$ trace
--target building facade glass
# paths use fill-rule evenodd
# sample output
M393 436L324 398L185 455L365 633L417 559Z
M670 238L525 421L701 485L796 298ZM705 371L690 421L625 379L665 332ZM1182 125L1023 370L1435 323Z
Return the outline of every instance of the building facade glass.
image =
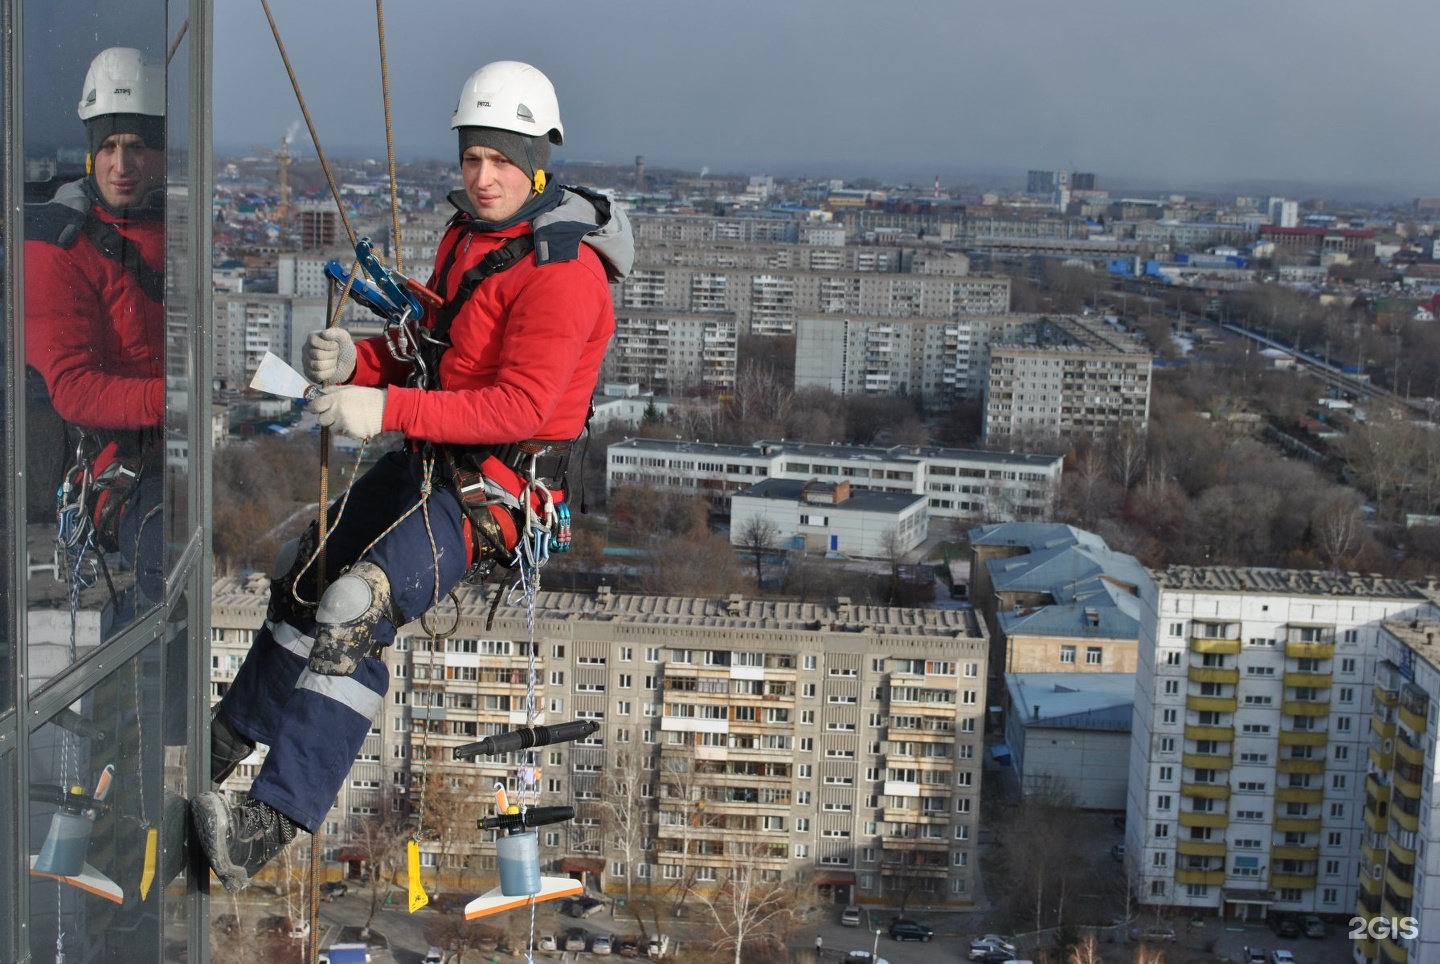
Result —
M208 0L1 0L0 183L5 202L0 280L6 378L0 434L7 470L0 485L8 550L0 559L7 646L0 647L0 881L9 894L0 911L0 961L201 961L208 957L200 878L188 869L184 840L186 800L200 786L208 615L201 601L209 584L209 369L201 320L209 313L209 241ZM140 143L138 169L119 151L115 135L133 135ZM117 70L91 73L102 51L112 51ZM84 120L89 115L129 117L108 128ZM150 72L126 72L125 64L142 61Z

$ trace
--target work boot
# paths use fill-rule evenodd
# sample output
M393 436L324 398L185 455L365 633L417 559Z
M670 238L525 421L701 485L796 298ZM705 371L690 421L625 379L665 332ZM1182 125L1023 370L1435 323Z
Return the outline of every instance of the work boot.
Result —
M234 771L255 749L256 744L232 727L218 708L212 713L211 728L211 764L212 784L220 786Z
M228 891L237 892L248 886L252 876L285 848L296 835L297 827L290 819L263 802L252 799L232 808L222 795L214 791L201 794L190 802L196 838L214 872Z

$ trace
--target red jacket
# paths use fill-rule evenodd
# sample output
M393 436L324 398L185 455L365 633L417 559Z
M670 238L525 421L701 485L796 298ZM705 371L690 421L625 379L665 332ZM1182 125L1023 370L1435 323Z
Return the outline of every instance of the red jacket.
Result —
M160 426L164 415L164 306L143 294L135 277L117 261L104 255L82 231L68 248L42 240L25 241L25 361L43 376L56 412L67 422L86 428L131 429ZM136 246L144 263L159 271L165 267L164 226L161 220L122 220L96 204L91 216L114 223L122 235Z
M464 445L500 444L531 439L570 440L582 433L604 354L615 327L613 305L603 262L587 244L580 244L578 258L537 266L533 254L481 283L451 324L451 346L440 364L440 390L427 391L403 386L411 367L393 359L382 337L358 342L354 385L389 385L383 421L384 431L401 431L407 438ZM441 241L428 287L446 295L458 289L462 275L509 239L530 232L529 222L495 233L474 233L459 223L451 226ZM462 246L444 281L436 276L457 243Z

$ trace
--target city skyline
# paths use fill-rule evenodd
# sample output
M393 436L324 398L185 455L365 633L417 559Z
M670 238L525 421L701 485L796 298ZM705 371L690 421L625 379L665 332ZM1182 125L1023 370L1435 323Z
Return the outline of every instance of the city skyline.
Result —
M402 158L447 158L453 147L448 121L463 77L487 59L522 59L542 67L557 84L568 137L556 160L627 163L644 154L650 167L929 182L938 175L947 186L1004 178L1021 185L1029 167L1096 171L1102 188L1289 190L1302 194L1404 198L1440 193L1428 159L1440 152L1440 128L1425 122L1428 89L1423 24L1436 20L1433 10L1409 0L1386 5L1382 15L1358 19L1338 1L1252 5L1226 0L1190 9L1154 8L1130 0L1074 5L913 2L888 9L883 19L853 2L729 5L721 18L708 8L633 0L598 7L565 1L551 8L548 27L520 8L489 10L476 30L436 28L476 14L452 0L387 5L386 31L396 152ZM274 11L326 152L335 155L384 154L383 119L374 17L339 18L308 8ZM301 117L261 9L244 4L216 10L216 150L277 144ZM302 156L312 150L302 130L292 143Z

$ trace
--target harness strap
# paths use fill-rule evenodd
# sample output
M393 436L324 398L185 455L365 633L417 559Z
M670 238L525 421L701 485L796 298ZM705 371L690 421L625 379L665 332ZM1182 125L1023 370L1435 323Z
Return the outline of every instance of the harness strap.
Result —
M534 234L525 234L512 239L490 252L476 265L465 272L456 290L435 313L435 319L421 345L425 370L432 373L432 377L438 377L439 363L445 351L450 347L449 332L455 318L484 280L513 266L535 250ZM458 236L437 279L442 286L461 246Z
M82 230L102 254L120 264L135 278L144 294L153 301L163 304L165 289L165 277L163 272L154 269L143 261L136 246L131 242L112 224L91 216L86 216Z

